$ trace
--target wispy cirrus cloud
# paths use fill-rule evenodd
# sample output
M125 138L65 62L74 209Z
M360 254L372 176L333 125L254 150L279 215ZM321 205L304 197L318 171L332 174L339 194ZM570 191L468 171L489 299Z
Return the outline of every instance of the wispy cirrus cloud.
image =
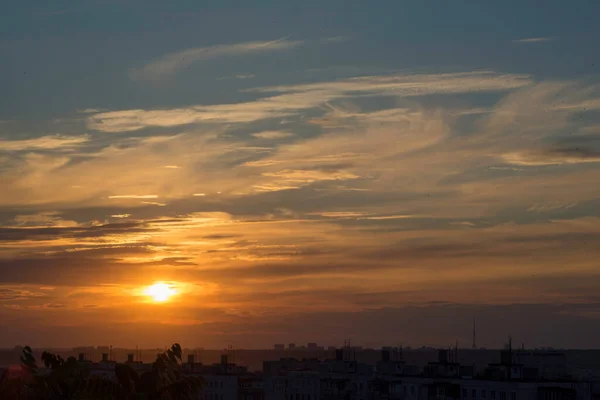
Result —
M513 39L513 43L525 44L530 43L537 43L546 42L550 41L554 39L553 37L534 37L530 38L525 38L514 40Z
M89 136L87 135L76 136L54 135L49 135L36 138L20 140L0 140L0 152L12 152L36 150L43 150L72 149L82 145L89 141Z
M132 215L130 214L124 213L126 214L114 214L110 216L113 218L117 218L121 219L124 218L128 218Z
M290 137L295 135L291 132L281 131L262 131L264 132L260 132L251 134L251 136L261 139L278 139Z
M33 214L20 214L15 216L11 222L16 226L21 227L38 227L42 226L47 227L74 227L79 225L76 221L66 220L62 218L59 212L51 211L49 212L41 212Z
M216 79L218 80L222 80L237 79L241 80L250 79L256 78L254 74L238 74L236 75L226 76L218 78Z
M333 37L329 37L322 39L321 38L321 43L339 43L347 41L351 39L351 37L349 36L331 36Z
M154 199L158 198L158 195L133 195L129 194L131 195L113 195L107 197L110 199Z
M192 48L170 53L163 56L138 69L132 69L130 75L132 79L140 81L153 81L171 77L178 72L189 67L195 63L217 58L270 52L286 50L301 45L304 41L291 41L287 37L276 40L270 41L259 41Z
M280 118L292 116L335 100L360 96L392 96L403 98L436 94L489 92L517 89L532 83L531 76L520 74L500 74L488 71L474 71L476 72L437 74L400 74L363 77L322 83L254 88L248 91L256 93L279 93L275 96L265 97L252 101L234 104L196 105L183 108L149 110L139 109L111 111L91 115L87 120L87 127L98 131L115 133L134 131L150 127L168 127L201 123L246 123L273 118Z
M567 164L592 163L600 163L600 150L585 148L554 148L552 149L542 149L525 152L520 152L510 153L503 155L504 160L510 164L526 166L537 166Z
M273 180L267 184L261 184L253 186L259 191L269 191L288 190L293 188L297 188L308 185L314 182L325 181L335 181L352 180L360 177L352 172L341 170L328 171L312 170L308 169L302 170L286 170L288 169L271 172L263 172L262 175Z

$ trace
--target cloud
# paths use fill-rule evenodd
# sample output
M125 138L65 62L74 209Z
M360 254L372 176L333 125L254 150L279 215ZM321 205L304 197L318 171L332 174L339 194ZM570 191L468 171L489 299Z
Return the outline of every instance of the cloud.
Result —
M290 132L282 131L262 131L264 132L260 132L251 134L251 136L261 139L279 139L294 136L294 134Z
M206 307L214 305L240 313L361 309L365 307L386 307L405 300L496 303L534 300L547 303L570 301L565 292L576 275L580 285L597 277L595 258L600 238L597 218L581 218L596 213L599 173L592 163L557 164L551 168L510 166L504 155L518 153L529 159L559 149L586 149L588 155L598 144L586 118L579 117L583 109L596 105L597 87L576 82L521 83L485 96L492 104L482 108L478 96L444 96L476 89L477 78L486 88L503 86L486 80L502 75L455 75L467 79L464 88L451 87L450 78L437 75L406 77L403 90L397 78L392 87L375 76L357 83L352 80L325 82L320 86L293 85L274 96L238 104L218 105L221 124L182 126L179 134L161 137L140 135L101 136L109 145L79 154L16 155L0 171L7 195L0 196L7 225L0 232L0 267L7 282L80 286L93 276L104 283L120 281L112 296L128 284L140 284L140 278L207 282L217 288L219 295L194 294L186 301ZM252 133L279 132L279 118L254 120L256 114L269 117L279 112L305 114L306 118L291 118L284 132L294 133L288 139L258 146ZM62 210L21 227L13 221L14 209ZM149 127L145 109L138 115L103 128ZM268 302L252 302L252 293L271 293L275 283L283 298ZM96 222L124 213L136 215L127 225ZM84 297L79 304L98 304L109 309L113 297ZM146 207L141 196L158 196L164 207ZM52 297L39 304L66 304L74 308L75 303ZM42 219L58 217L78 225L70 226ZM179 165L177 172L162 166ZM238 293L236 302L225 293ZM121 202L108 196L126 196Z
M17 215L12 219L12 223L16 226L23 227L39 227L43 226L52 227L73 227L78 226L78 222L66 220L61 217L59 212L41 212L33 214L23 214Z
M86 114L97 113L101 112L106 111L105 109L95 108L84 108L86 109L77 110L77 113Z
M330 212L318 212L308 213L308 215L316 215L328 218L353 218L362 217L369 214L365 212L342 211L332 211Z
M274 86L247 90L252 92L317 93L329 93L338 97L352 92L365 93L373 92L381 95L384 94L400 96L415 96L436 93L457 93L494 91L518 88L530 84L531 80L529 75L520 74L499 74L492 71L476 71L472 72L436 74L393 74L385 76L371 76L354 78L340 81L309 84Z
M585 148L555 148L553 149L543 149L526 152L519 152L506 154L502 155L506 163L517 165L528 166L536 166L585 163L595 163L600 162L600 150Z
M236 75L228 76L217 78L217 80L239 79L242 80L255 78L254 74L240 74Z
M110 199L155 199L159 197L156 195L112 195L107 197Z
M142 204L151 205L159 206L160 207L164 207L168 205L166 203L154 202L144 201L140 203Z
M331 43L341 43L349 40L352 38L349 36L332 36L334 37L329 37L322 39L321 38L321 43L326 43L324 44Z
M537 43L550 41L554 39L553 37L535 37L531 38L526 38L515 40L513 40L513 43L518 43L522 44L531 43Z
M374 220L390 220L401 219L422 218L428 218L428 216L422 215L385 215L383 216L368 216L359 218L359 219Z
M75 136L54 135L52 136L45 136L32 139L18 140L0 140L0 152L13 152L39 150L71 150L89 142L89 135Z
M546 202L532 205L526 210L528 211L535 212L539 213L552 211L562 209L568 209L573 207L577 205L577 203L569 203L553 202L549 201L551 202Z
M28 314L34 315L35 329L24 329L26 321L17 319L22 310L4 310L5 318L16 320L14 324L8 324L3 332L7 343L30 343L35 347L42 347L46 338L54 338L57 347L69 348L83 336L90 343L104 343L110 338L120 338L120 346L147 348L156 347L156 343L168 343L175 334L187 348L202 345L208 348L222 348L229 343L240 343L246 348L266 349L284 338L293 337L295 342L304 343L312 341L334 345L339 342L340 331L352 337L353 343L373 348L397 342L397 332L410 325L403 338L403 345L442 347L448 346L448 337L456 338L460 343L471 343L469 327L474 315L479 326L489 327L483 332L478 332L478 345L494 349L506 341L507 332L511 332L515 341L526 343L527 347L595 348L600 327L598 319L581 315L597 309L598 304L537 304L533 302L517 302L513 304L482 304L475 302L424 302L420 304L406 304L399 302L388 307L374 307L363 309L326 310L322 308L307 313L292 306L286 308L285 319L282 313L251 313L232 307L179 309L180 318L172 323L157 323L162 317L163 321L168 317L167 311L160 313L138 304L147 317L132 324L107 323L107 321L124 320L136 318L136 314L114 307L100 307L87 309L74 319L75 311L67 308L53 310L41 309L30 310ZM384 292L363 293L353 292L355 302L366 304L371 300L387 296ZM302 299L314 303L316 298L300 292L281 295L293 299ZM74 321L68 326L61 326L51 322L58 316L44 317L47 312L59 313L61 320ZM436 357L436 350L423 350L431 360ZM400 300L406 297L397 292L387 295ZM140 331L154 333L150 336L140 337ZM478 361L477 368L485 367L485 361ZM269 294L266 301L276 298L277 294ZM247 342L250 336L254 342Z
M503 180L490 180L490 188L485 187L486 180L526 169L507 170L505 154L533 152L544 142L546 148L591 148L593 142L549 140L555 133L567 133L578 104L593 105L593 87L582 88L577 83L544 83L525 86L506 95L498 94L500 101L485 114L478 114L471 127L477 134L465 136L461 132L461 109L470 110L470 106L446 108L425 106L420 99L397 98L398 107L364 111L358 104L364 101L360 93L350 93L338 101L328 101L320 106L318 117L304 120L284 132L295 133L287 141L266 146L252 146L247 135L231 135L225 126L185 127L186 134L141 140L115 139L115 145L100 150L95 157L71 164L68 158L29 158L18 168L10 197L24 199L17 193L36 193L35 201L65 199L108 199L107 194L159 193L166 203L173 204L174 199L189 197L194 193L222 193L226 196L248 196L311 186L312 190L328 193L352 207L344 192L361 193L362 202L381 202L383 198L400 196L413 198L409 208L401 210L379 210L376 215L428 215L421 196L447 196L454 192L459 206L464 204L462 218L470 218L482 208L483 195L492 196L500 208L503 199L512 202L517 200L492 191L492 184L505 185ZM244 107L264 107L253 102L231 105L233 115L225 114L232 119ZM64 191L44 190L45 181L59 182ZM123 122L146 126L145 111L140 116ZM174 159L181 168L174 175L170 169L158 170L156 166L173 165ZM94 171L104 171L118 177L108 182ZM340 180L352 179L352 191L340 187ZM303 124L321 133L306 137ZM255 131L250 125L241 122L235 129ZM60 174L46 175L60 167ZM314 171L297 173L292 177L289 171ZM83 186L74 191L68 188L74 185ZM415 171L414 165L429 166ZM530 198L525 207L537 201ZM302 93L301 99L313 97ZM267 128L264 132L281 132ZM36 176L47 176L41 182ZM519 129L515 130L515 121L519 122ZM402 189L396 184L405 181ZM306 106L315 104L312 98ZM80 178L84 168L86 178Z
M167 78L186 68L196 63L205 61L216 58L238 56L248 54L254 54L285 50L301 45L303 41L291 41L286 38L282 38L274 41L261 41L203 47L193 48L187 49L172 53L167 54L138 69L132 69L130 75L132 79L140 81L152 81Z
M276 172L263 172L263 176L275 178L274 180L267 184L256 185L253 187L260 191L273 191L294 189L318 181L328 181L349 180L359 178L359 176L347 171L329 171L307 170L281 170Z
M113 218L117 218L121 219L123 218L127 218L131 216L131 214L114 214L110 216Z
M525 86L532 82L528 75L506 75L485 71L450 74L400 74L385 76L362 77L339 81L322 83L258 88L249 90L255 93L280 93L279 95L262 98L244 103L192 106L185 108L154 110L137 109L105 112L91 115L86 122L89 129L105 132L129 132L151 127L167 127L203 123L246 123L275 118L282 118L324 105L334 100L359 96L383 96L410 97L436 94L504 91Z

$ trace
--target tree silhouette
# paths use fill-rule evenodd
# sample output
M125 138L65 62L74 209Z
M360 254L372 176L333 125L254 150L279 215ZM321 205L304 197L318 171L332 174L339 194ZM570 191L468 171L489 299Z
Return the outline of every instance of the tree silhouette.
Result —
M72 357L65 360L59 355L44 352L41 359L46 369L39 369L31 348L27 346L23 349L21 357L22 366L25 377L24 381L12 382L10 386L4 382L0 387L2 399L58 399L87 400L105 399L124 400L136 399L157 400L193 399L204 386L204 380L198 376L186 376L181 369L182 355L181 345L175 343L170 349L159 355L149 370L139 374L130 365L118 363L115 367L115 381L103 377L91 375L89 368Z

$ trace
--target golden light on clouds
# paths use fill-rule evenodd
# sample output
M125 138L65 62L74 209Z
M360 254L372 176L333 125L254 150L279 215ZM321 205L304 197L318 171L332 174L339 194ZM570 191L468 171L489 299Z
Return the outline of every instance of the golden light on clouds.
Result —
M568 331L554 333L553 322L577 331L572 342L581 347L579 332L596 332L600 323L573 319L598 308L600 237L600 80L552 71L539 75L517 73L479 69L480 51L498 46L478 46L471 58L466 45L463 69L429 63L436 57L446 63L448 54L425 50L426 59L398 69L397 58L372 60L376 68L368 67L358 49L363 39L342 50L358 54L356 69L324 64L313 70L311 48L347 40L339 37L307 40L300 56L277 64L278 73L255 53L297 48L301 42L196 43L201 46L181 50L179 40L161 55L152 46L127 60L125 51L110 55L112 68L81 72L103 81L86 80L86 85L66 85L80 93L61 97L61 105L45 109L63 83L16 85L28 102L13 102L15 114L0 114L0 312L2 316L1 347L25 344L70 347L77 344L162 345L178 339L188 346L269 346L277 340L332 341L346 334L375 346L388 344L381 332L392 332L410 320L416 344L435 344L427 321L450 321L446 313L462 312L467 341L472 313L488 313L506 329L509 315L516 327L529 320L546 340L552 335L562 341ZM17 82L43 79L28 62L6 71ZM105 85L128 75L136 83L127 86L128 96L111 99ZM512 38L531 47L546 39L512 31L505 34L506 47L515 48ZM533 71L532 65L517 64L519 56L529 63L530 57L524 51L511 58L511 71ZM38 44L19 41L16 50L39 55ZM236 71L221 68L247 54L253 56ZM564 37L545 49L550 57L570 39ZM442 345L451 326L436 330ZM210 81L210 90L189 90ZM380 46L382 57L397 52ZM84 108L82 100L102 108ZM368 47L368 59L378 55Z
M163 303L168 301L172 297L178 294L177 290L173 286L163 282L158 282L144 289L143 294L150 297L154 302L159 303Z

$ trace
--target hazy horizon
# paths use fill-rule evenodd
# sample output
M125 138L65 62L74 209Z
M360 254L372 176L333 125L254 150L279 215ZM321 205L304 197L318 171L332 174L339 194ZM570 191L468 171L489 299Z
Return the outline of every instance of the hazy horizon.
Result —
M91 342L155 348L179 341L183 346L267 348L287 337L286 342L339 344L345 339L369 348L389 344L472 347L472 319L476 319L478 347L501 347L509 335L527 347L600 348L600 61L598 52L600 3L546 1L542 7L531 2L482 3L418 1L305 1L292 4L270 0L214 2L139 0L36 1L11 3L0 16L0 248L0 346L72 347Z

